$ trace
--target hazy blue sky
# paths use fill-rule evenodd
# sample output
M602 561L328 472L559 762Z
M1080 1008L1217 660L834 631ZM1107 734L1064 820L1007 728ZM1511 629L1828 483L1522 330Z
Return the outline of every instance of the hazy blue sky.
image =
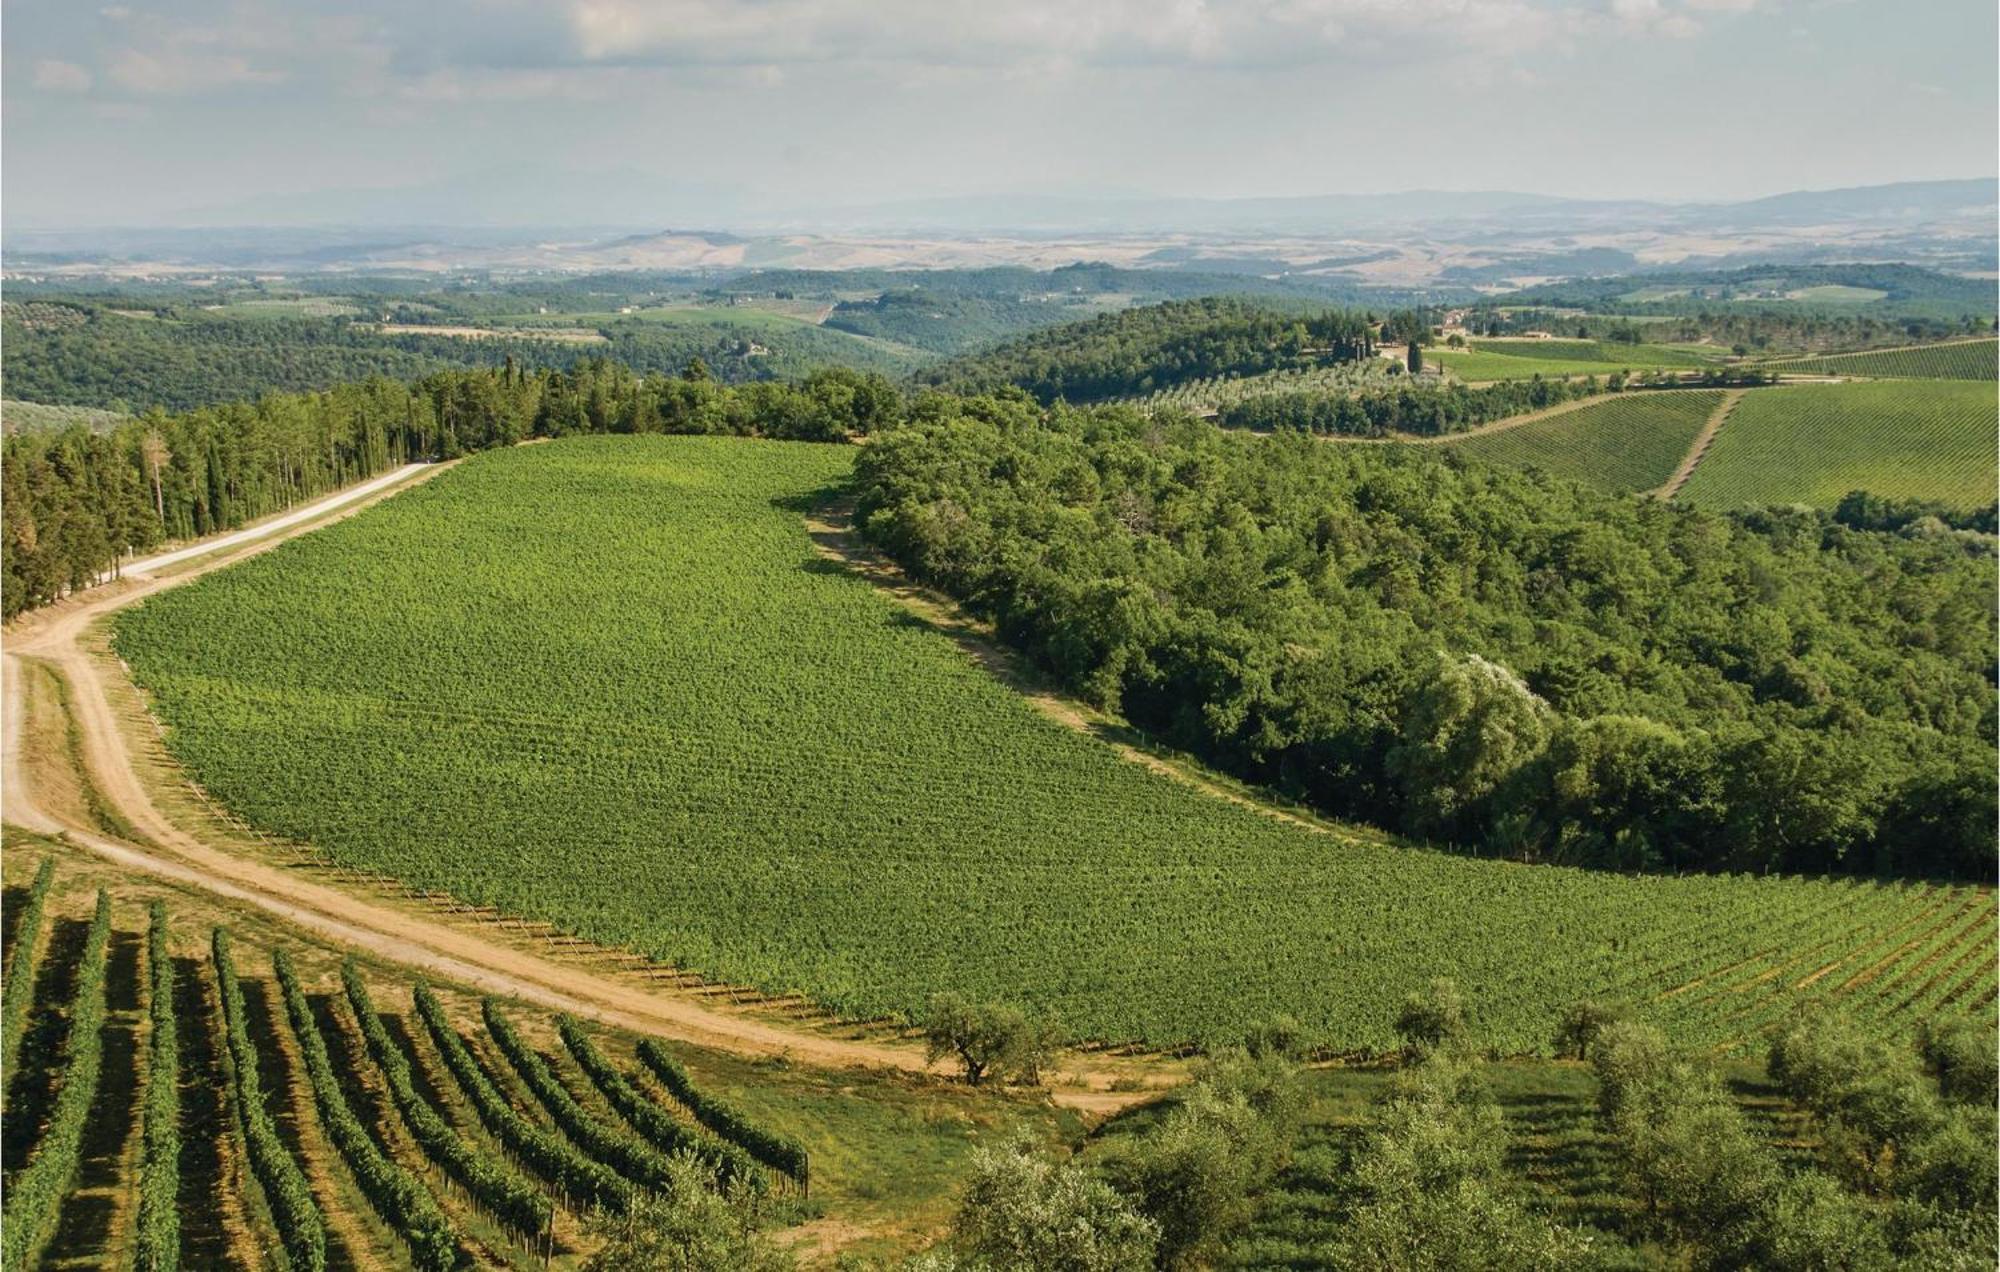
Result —
M459 189L481 220L506 223L563 213L614 223L996 192L1285 195L1437 188L1700 199L1920 178L1992 176L1996 165L1995 0L841 0L177 0L99 5L87 0L5 0L4 213L18 226L309 217L310 192L411 186Z

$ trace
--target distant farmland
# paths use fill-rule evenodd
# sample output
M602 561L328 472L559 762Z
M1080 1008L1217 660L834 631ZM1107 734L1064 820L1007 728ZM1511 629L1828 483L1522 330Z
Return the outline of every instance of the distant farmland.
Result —
M1794 501L1829 508L1850 491L1862 489L1881 496L1931 499L1964 509L1984 505L1994 499L1996 471L1996 403L1991 384L1939 382L1809 385L1751 392L1736 410L1677 497L1715 507Z

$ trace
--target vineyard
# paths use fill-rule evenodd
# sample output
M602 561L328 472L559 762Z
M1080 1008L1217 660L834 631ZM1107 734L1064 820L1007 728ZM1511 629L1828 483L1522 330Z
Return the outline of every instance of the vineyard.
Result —
M939 989L1011 1001L1058 1019L1079 1038L1164 1044L1229 1037L1278 1012L1294 1014L1314 1041L1345 1051L1391 1046L1393 1004L1434 975L1455 976L1499 1049L1539 1051L1559 1010L1583 995L1627 1002L1704 1044L1747 1046L1796 999L1832 995L1882 1025L1980 1009L1994 998L1993 896L1986 889L1760 877L1635 877L1479 860L1290 825L1158 774L1051 719L871 586L816 554L801 512L844 479L851 449L725 439L587 438L485 455L368 513L123 612L116 643L167 725L169 746L212 793L253 824L354 865L773 994L799 992L850 1018L915 1012Z
M567 1263L589 1244L583 1220L671 1185L667 1158L687 1152L722 1187L727 1179L796 1212L807 1203L809 1156L804 1146L743 1113L717 1118L727 1100L701 1086L663 1042L646 1038L643 1064L622 1041L562 1015L550 1023L487 999L472 1026L420 982L403 1005L378 999L356 962L305 972L284 943L250 954L224 926L207 932L207 957L180 952L199 934L176 931L168 905L121 905L99 888L88 922L47 907L53 857L48 858L11 926L6 1001L26 1001L27 1043L7 1074L4 1259L10 1269L119 1254L139 1269L259 1265L281 1248L289 1268L406 1267L422 1272Z
M1968 510L1993 501L1996 475L1994 389L1988 384L1937 381L1799 386L1750 394L1732 415L1677 497L1714 507L1797 502L1829 508L1851 491L1862 489L1883 497L1928 499Z
M1992 381L1996 380L1996 353L2000 348L1993 339L1939 344L1911 348L1789 360L1769 364L1770 370L1792 374L1831 375L1897 379L1928 379Z
M1718 390L1633 393L1525 424L1471 435L1449 443L1451 452L1469 459L1520 468L1533 468L1613 491L1649 491L1666 482L1724 395Z
M1547 378L1590 375L1605 376L1621 370L1632 371L1671 369L1696 370L1716 366L1720 359L1677 348L1655 345L1635 345L1582 340L1510 340L1502 341L1476 341L1464 349L1434 347L1423 350L1426 365L1442 365L1458 380L1477 382L1530 378L1538 375Z

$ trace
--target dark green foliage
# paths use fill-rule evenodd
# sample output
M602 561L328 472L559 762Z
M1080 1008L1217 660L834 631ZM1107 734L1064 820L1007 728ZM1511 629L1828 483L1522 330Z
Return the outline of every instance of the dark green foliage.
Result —
M705 378L652 376L642 381L625 365L587 359L568 371L522 372L511 362L499 370L440 372L409 386L378 379L311 394L273 394L257 401L166 416L155 412L101 434L82 427L7 438L0 476L0 561L4 561L5 618L78 589L113 571L122 556L168 541L229 529L409 461L450 458L527 439L586 433L733 434L832 442L886 427L902 416L901 394L879 375L838 368L815 372L801 381L728 388Z
M1420 1061L1440 1052L1461 1050L1467 1045L1469 1029L1464 1002L1455 983L1447 978L1434 978L1425 991L1410 994L1403 1003L1396 1022L1397 1033L1403 1041L1406 1057Z
M857 461L857 514L869 537L917 577L960 597L1061 682L1180 748L1329 811L1525 859L1640 867L1989 875L1994 802L1992 555L1951 536L1907 537L1849 530L1818 513L1768 510L1727 517L1605 494L1533 474L1457 465L1416 448L1330 447L1299 437L1250 438L1111 408L1036 416L999 405L918 417L867 448Z
M560 1038L597 1089L621 1116L664 1156L691 1153L725 1185L740 1183L760 1190L766 1181L746 1150L737 1144L720 1140L695 1130L669 1114L637 1088L607 1059L570 1015L558 1015L556 1022ZM804 1153L798 1154L798 1182L805 1185Z
M918 382L960 391L987 392L1013 384L1046 403L1061 399L1078 402L1147 394L1185 381L1225 375L1251 375L1269 371L1356 360L1374 355L1374 338L1365 316L1333 311L1307 316L1270 309L1249 301L1211 298L1133 309L1027 335L986 352L947 362L919 373Z
M32 1004L34 972L43 936L48 896L54 881L55 858L48 855L41 861L25 902L15 918L15 941L9 953L0 990L0 1024L5 1028L0 1037L0 1076L11 1083Z
M809 1184L809 1157L804 1147L793 1140L759 1126L728 1102L701 1091L677 1059L657 1040L643 1037L636 1046L639 1058L677 1100L693 1114L698 1121L725 1140L738 1145L758 1161L793 1178L803 1188Z
M1588 1058L1600 1034L1609 1026L1627 1018L1623 1009L1586 1000L1575 1003L1565 1011L1552 1043L1552 1049L1558 1057L1577 1060Z
M234 965L228 929L217 927L212 938L212 955L216 971L233 1096L248 1160L268 1204L286 1256L295 1272L318 1272L326 1267L326 1244L323 1218L301 1167L281 1140L268 1108L260 1082L257 1050L246 1025L244 1000Z
M985 1077L1010 1075L1031 1085L1039 1084L1042 1070L1061 1045L1061 1032L1051 1022L1030 1020L1022 1010L1003 1003L975 1003L956 993L945 992L932 996L923 1022L929 1063L950 1055L961 1065L968 1083L977 1086Z
M510 1064L536 1098L548 1111L559 1128L590 1157L609 1166L635 1183L660 1191L668 1186L667 1157L637 1135L615 1124L608 1125L583 1108L557 1078L544 1057L521 1037L490 997L482 1003L482 1013L489 1032Z
M2000 529L2000 502L1968 513L1931 500L1885 498L1858 489L1843 497L1831 514L1834 522L1858 530L1881 531L1903 531L1932 518L1950 528L1993 534Z
M9 395L35 402L143 411L154 407L176 412L269 395L312 392L376 376L405 381L444 372L516 366L535 371L571 370L584 356L577 344L538 336L532 327L497 327L484 336L379 331L370 320L349 316L243 318L207 312L200 304L168 303L152 318L115 313L131 303L106 298L6 305L4 325ZM802 321L743 318L719 308L684 322L665 323L602 313L581 315L581 324L605 338L589 346L650 377L675 373L699 356L727 383L798 378L819 367L839 364L892 375L908 369L914 357ZM480 312L452 314L421 306L390 316L397 322L452 324L483 321L494 314L521 311L518 305L468 306Z
M293 1033L297 1039L313 1097L323 1125L369 1201L394 1233L406 1243L413 1266L421 1272L446 1272L458 1262L458 1237L428 1190L404 1168L386 1156L350 1107L318 1026L285 950L273 951L273 964Z
M385 1078L393 1103L416 1141L430 1159L466 1188L476 1203L519 1236L536 1238L548 1230L554 1209L544 1195L511 1169L461 1139L452 1127L415 1087L408 1058L387 1034L356 966L350 958L343 966L343 983L369 1052Z
M571 1142L524 1119L492 1084L445 1015L442 1005L421 982L413 991L417 1013L429 1031L447 1067L483 1123L517 1158L558 1188L574 1202L620 1212L629 1206L636 1192L630 1183L610 1168L584 1155Z
M76 1174L86 1123L96 1096L103 1056L106 969L110 928L110 897L100 889L76 980L70 1011L69 1036L62 1067L61 1086L39 1144L8 1186L0 1221L0 1266L25 1268L56 1229L59 1204Z
M1262 431L1289 429L1316 434L1355 437L1446 436L1531 411L1612 391L1639 393L1651 391L1615 373L1601 384L1594 375L1579 380L1531 378L1505 381L1479 387L1407 383L1355 393L1302 390L1251 397L1224 407L1217 421L1224 426ZM1767 381L1761 373L1750 371L1715 371L1683 380L1669 374L1658 381L1663 386L1756 385Z
M1942 1097L1955 1102L1993 1106L2000 1102L2000 1051L1989 1012L1972 1018L1949 1022L1925 1022L1919 1027L1918 1050L1928 1071L1936 1078Z
M180 1266L180 1216L178 1200L181 1183L179 1122L181 1113L178 1027L174 1007L174 971L168 944L168 918L164 901L155 900L150 907L147 947L150 1039L147 1052L143 1110L143 1141L134 1265L142 1272L171 1272Z

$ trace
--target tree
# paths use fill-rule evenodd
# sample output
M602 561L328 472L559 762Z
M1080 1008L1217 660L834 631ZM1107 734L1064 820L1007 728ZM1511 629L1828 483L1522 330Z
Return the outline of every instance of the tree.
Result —
M1399 778L1405 795L1406 819L1415 833L1449 833L1472 829L1484 801L1517 771L1539 756L1548 741L1554 719L1551 709L1510 670L1477 655L1440 657L1434 677L1416 691L1403 716L1400 742L1388 756L1389 769Z
M1062 1034L1052 1022L1032 1022L1019 1009L996 1003L976 1004L953 992L933 995L925 1023L927 1063L949 1055L958 1058L969 1085L978 1085L987 1076L1013 1072L1029 1083L1039 1083L1043 1071L1061 1047Z
M948 1250L914 1265L940 1272L955 1269L1001 1272L1137 1272L1154 1267L1159 1231L1113 1189L1074 1160L1057 1163L1041 1153L1024 1132L1001 1147L980 1149L973 1156L971 1179L953 1224Z
M167 442L156 426L148 429L141 439L140 448L141 457L146 466L153 488L156 513L163 527L165 523L165 507L161 476L163 468L173 457Z
M1406 1055L1419 1061L1439 1052L1455 1049L1466 1041L1467 1025L1463 1000L1454 982L1448 978L1434 978L1425 991L1414 992L1406 997L1396 1022L1396 1028L1404 1043Z
M631 1208L621 1214L599 1213L590 1226L604 1243L583 1265L585 1272L705 1272L720 1268L740 1269L744 1272L784 1272L795 1265L790 1255L759 1236L757 1197L741 1179L720 1190L715 1172L690 1153L681 1153L668 1160L669 1187L660 1192L638 1190Z
M1352 1180L1358 1200L1331 1256L1335 1267L1355 1270L1528 1269L1578 1265L1589 1252L1584 1238L1525 1211L1504 1176L1507 1134L1500 1108L1471 1065L1439 1054L1403 1072L1380 1106L1354 1161Z
M1410 375L1415 376L1423 370L1423 355L1421 345L1413 338L1406 347L1406 366Z
M1566 1009L1552 1043L1552 1048L1558 1057L1579 1060L1588 1059L1598 1038L1605 1028L1626 1018L1622 1009L1583 999Z

